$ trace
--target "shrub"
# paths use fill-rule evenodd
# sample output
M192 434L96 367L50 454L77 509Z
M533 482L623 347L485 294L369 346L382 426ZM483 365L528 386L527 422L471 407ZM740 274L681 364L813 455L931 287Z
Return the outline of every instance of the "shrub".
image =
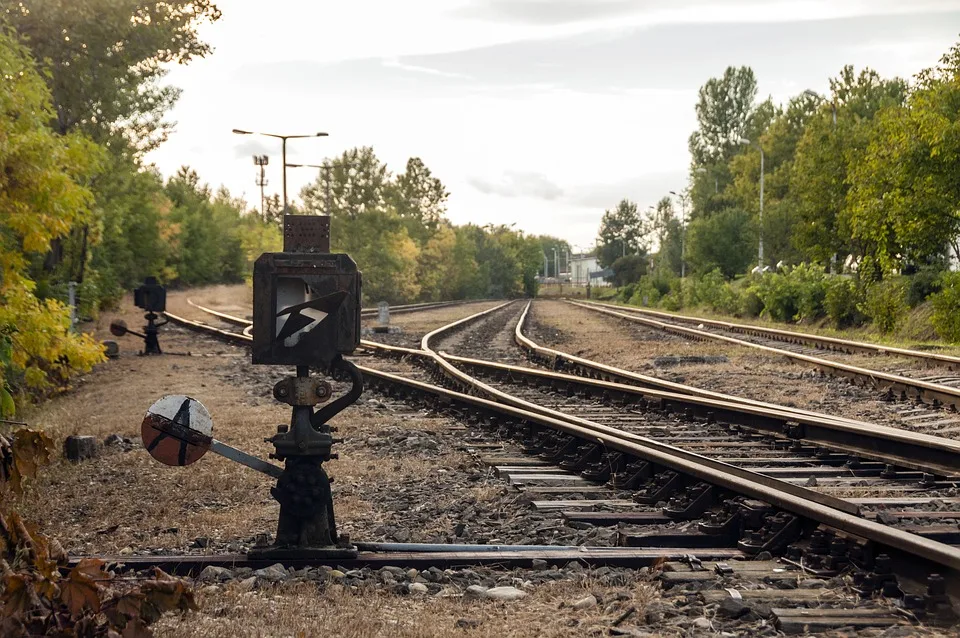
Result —
M877 327L881 333L887 334L894 331L903 320L908 310L906 299L906 288L903 281L898 278L888 278L872 285L867 288L864 300L858 307Z
M656 286L650 277L644 277L634 286L634 291L629 301L630 305L641 306L656 306L660 300L662 296L660 289Z
M756 293L764 305L763 312L774 320L783 321L810 319L822 314L825 294L824 277L823 270L814 265L802 264L780 273L765 273L757 284Z
M764 309L764 305L762 300L758 294L756 287L750 286L743 291L740 300L739 315L743 317L748 317L752 318L760 316Z
M825 293L823 305L827 316L838 329L860 323L861 319L857 304L862 301L860 297L860 291L854 280L847 277L835 276L825 279Z
M683 293L678 290L674 290L663 297L660 302L660 307L668 311L675 312L680 310L683 306Z
M929 296L933 306L933 311L931 322L938 335L944 340L954 343L960 343L960 273L944 273L939 280L939 291Z
M934 267L927 266L920 269L913 275L908 278L907 291L907 304L912 308L917 306L924 302L929 296L940 291L942 286L942 271Z
M705 304L717 312L727 314L738 314L741 309L741 296L738 290L728 283L719 269L715 269L704 275L696 285L696 296L701 303Z

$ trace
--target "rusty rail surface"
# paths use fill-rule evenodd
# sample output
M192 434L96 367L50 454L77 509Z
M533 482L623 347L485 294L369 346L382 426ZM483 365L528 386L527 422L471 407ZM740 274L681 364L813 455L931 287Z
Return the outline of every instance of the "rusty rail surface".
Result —
M901 356L946 365L949 370L960 370L960 357L942 354L895 347L839 338L754 325L722 321L622 305L591 301L582 303L631 312L683 323L693 323L698 325L711 326L734 332L769 338L786 342L850 353L858 352L867 354Z
M573 305L696 340L712 340L755 349L771 354L806 363L826 373L851 379L856 381L863 380L881 389L947 406L955 410L960 409L960 389L894 374L846 364L835 361L751 342L736 338L678 325L671 324L635 314L620 312L601 307L593 303L587 304L579 302L567 301Z
M910 565L945 575L952 589L960 585L960 549L871 521L805 496L790 485L791 490L781 489L782 481L767 477L751 478L752 472L731 472L739 469L720 462L704 463L689 451L677 456L671 452L677 448L661 444L650 445L640 437L626 437L623 432L559 413L555 417L542 407L535 411L404 377L363 366L361 370L373 387L390 385L407 393L428 397L436 404L465 407L498 417L516 425L533 424L604 445L608 449L618 451L668 467L739 494L751 497L797 515L877 544L901 558L897 564ZM442 370L456 382L478 392L487 394L485 387L497 394L503 394L459 370L437 353L430 351L428 356L440 364ZM171 320L175 323L238 343L249 343L251 338L239 333L232 333L167 313ZM450 324L461 326L499 308L498 307ZM425 336L422 343L428 346L431 339L451 326L446 326ZM534 405L511 396L510 403Z
M444 360L491 371L499 371L562 383L591 386L599 390L660 402L662 406L693 410L695 415L704 416L711 414L716 418L778 436L824 446L834 450L917 470L951 476L960 475L960 442L871 423L711 392L642 375L539 345L522 333L531 309L528 302L515 329L514 339L522 349L543 358L555 368L570 366L596 373L594 378L585 378L567 374L480 360L444 355ZM361 346L369 350L422 358L432 358L427 349L416 350L362 339ZM454 322L435 331L445 332L474 321L503 307L506 303ZM238 325L250 324L247 320L230 317ZM224 319L221 313L197 306L201 309ZM431 335L427 335L421 342L422 347ZM442 360L436 364L444 368Z

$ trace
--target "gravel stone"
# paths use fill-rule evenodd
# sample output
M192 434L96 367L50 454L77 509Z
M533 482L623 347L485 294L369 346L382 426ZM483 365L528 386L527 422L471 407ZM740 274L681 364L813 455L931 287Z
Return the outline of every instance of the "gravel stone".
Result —
M572 605L573 608L579 610L588 609L594 607L598 604L597 598L593 595L589 595L576 601Z
M497 587L487 590L484 594L485 597L491 599L505 601L510 601L517 600L526 596L528 593L511 586L505 586L501 587Z
M233 571L227 568L209 565L200 572L197 580L205 582L229 580L235 577L235 575Z
M253 572L253 576L272 582L277 582L286 579L289 575L285 567L279 563L275 564L265 568L259 569Z
M463 597L467 599L476 599L483 598L488 590L489 589L480 585L472 585L468 586L464 592Z
M423 595L427 594L429 590L426 584L420 583L412 583L408 585L408 592L413 595Z

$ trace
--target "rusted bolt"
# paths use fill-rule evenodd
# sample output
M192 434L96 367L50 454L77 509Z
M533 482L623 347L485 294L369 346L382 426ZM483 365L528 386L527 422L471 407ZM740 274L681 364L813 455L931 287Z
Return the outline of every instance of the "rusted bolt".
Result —
M282 386L277 389L277 392L278 396L285 397L288 395L288 390L286 387Z

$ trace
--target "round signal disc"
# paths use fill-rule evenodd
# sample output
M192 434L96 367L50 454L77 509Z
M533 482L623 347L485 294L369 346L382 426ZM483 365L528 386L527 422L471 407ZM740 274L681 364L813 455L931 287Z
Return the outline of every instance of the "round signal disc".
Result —
M160 399L149 408L141 426L141 435L144 446L154 459L171 466L184 466L196 462L208 451L213 440L212 436L213 424L211 415L200 401L183 395L168 395Z

